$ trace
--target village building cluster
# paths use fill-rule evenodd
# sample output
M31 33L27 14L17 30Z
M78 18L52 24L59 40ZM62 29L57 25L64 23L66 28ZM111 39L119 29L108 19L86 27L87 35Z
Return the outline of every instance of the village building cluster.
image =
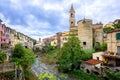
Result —
M120 71L120 40L120 29L116 29L109 32L108 33L104 32L104 28L105 28L109 27L114 29L113 24L115 24L117 23L119 19L117 19L114 21L109 23L104 26L103 25L101 22L94 24L93 25L93 21L91 19L87 19L85 18L77 22L77 26L74 24L76 24L75 15L75 11L72 4L70 11L69 10L70 16L69 20L70 30L68 31L61 32L55 33L57 34L48 38L44 38L42 42L45 45L43 46L49 45L58 47L62 47L64 43L66 43L69 37L69 35L72 30L76 31L76 37L78 37L81 43L80 44L84 50L89 49L90 49L94 48L95 44L103 44L101 43L106 42L107 44L107 50L108 51L100 52L93 53L93 58L91 60L85 61L82 62L81 67L85 72L90 73L93 71L97 72L99 74L103 72L104 70L104 68L106 68L112 71Z
M2 20L0 20L0 49L9 48L11 48L15 46L16 44L21 43L24 47L32 49L33 48L33 44L35 40L30 37L29 37L26 35L22 33L18 32L15 30L9 27L4 24L2 24Z
M79 39L81 42L81 46L82 44L83 49L88 49L93 48L96 43L101 44L103 41L103 24L101 22L94 24L93 25L93 21L89 19L83 18L85 19L80 20L77 22L77 26L75 25L76 23L75 15L75 11L73 7L73 5L72 5L70 10L69 13L70 14L69 19L70 30L68 31L61 32L55 33L57 34L53 36L56 38L52 38L52 36L48 38L44 38L43 41L44 45L45 45L51 44L51 45L54 46L62 47L65 42L67 42L67 41L69 37L69 35L72 30L76 31L76 35ZM55 42L54 43L56 44L52 44L51 43Z

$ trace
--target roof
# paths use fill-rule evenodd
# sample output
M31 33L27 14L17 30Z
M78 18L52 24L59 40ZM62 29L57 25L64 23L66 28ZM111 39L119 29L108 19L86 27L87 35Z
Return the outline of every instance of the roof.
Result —
M95 65L101 63L103 61L100 60L92 59L84 62L90 64L92 65Z
M72 3L70 11L74 11L74 8Z
M107 33L119 32L120 32L120 29L115 29L110 31Z
M88 22L93 20L89 19L84 18L84 19L77 21L77 24L82 21L87 21Z

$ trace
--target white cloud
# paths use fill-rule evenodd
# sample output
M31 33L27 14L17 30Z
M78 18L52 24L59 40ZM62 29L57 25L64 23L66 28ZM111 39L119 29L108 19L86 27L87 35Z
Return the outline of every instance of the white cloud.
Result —
M10 4L11 7L15 9L23 9L23 6L21 0L10 0L11 3Z
M109 9L116 7L116 3L120 3L115 1L118 1L116 0L111 0L107 1L103 0L95 0L92 2L88 2L84 0L83 6L82 4L80 8L79 6L76 11L77 15L76 13L77 17L79 16L83 16L84 18L84 16L93 20L95 21L93 22L98 22L102 21L102 22L106 23L110 20L109 16L110 18L110 14L113 12ZM114 16L110 19L112 19L115 15L115 14L111 16ZM119 15L117 15L117 18L119 18Z
M63 8L60 4L56 4L52 3L54 4L48 3L47 3L43 5L43 8L46 10L59 11L63 10Z
M40 27L41 29L44 28L45 29L50 28L50 24L47 22L45 22L41 21L43 22L38 21L36 17L34 15L30 14L28 14L25 19L28 21L26 21L29 27L29 28L36 29Z
M56 31L50 31L49 29L54 27L55 28L56 28L58 32L61 31L69 30L69 10L71 6L71 4L73 4L76 12L76 23L79 20L85 18L83 17L89 18L93 20L93 22L97 22L101 21L105 23L115 20L116 18L120 18L120 15L117 13L120 13L120 10L118 9L120 4L120 1L116 0L81 0L64 0L58 1L56 0L54 3L54 0L10 0L10 7L12 7L14 9L20 10L20 12L14 12L16 13L20 13L22 12L25 17L23 17L27 26L22 25L13 25L9 23L12 21L12 17L11 20L6 16L3 15L3 13L0 13L0 18L7 24L11 27L17 30L34 38L45 37L56 34L54 32ZM41 20L43 19L31 11L29 11L29 7L30 9L32 6L33 10L35 7L35 10L32 11L34 12L40 12L42 13L36 13L41 15L39 16L44 16L46 19ZM55 25L49 22L51 21L47 19L51 19L52 21L52 17L50 18L50 14L53 13L53 19L58 25ZM54 14L57 14L58 18L55 18L57 16L55 15L54 17ZM18 19L18 23L19 21L21 19ZM57 20L58 19L59 22L57 22ZM26 11L25 13L23 12ZM10 13L9 15L11 15Z
M37 7L42 5L44 2L44 0L33 0L29 1L30 0L27 1L29 5L33 6L37 6Z
M6 23L5 24L10 22L10 20L5 18L5 17L1 12L0 15L0 19L4 22L2 23Z

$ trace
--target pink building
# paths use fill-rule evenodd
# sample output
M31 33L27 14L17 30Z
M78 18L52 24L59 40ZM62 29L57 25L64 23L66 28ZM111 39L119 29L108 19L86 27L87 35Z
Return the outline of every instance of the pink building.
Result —
M0 48L3 48L6 43L8 46L9 42L9 39L7 35L6 34L6 25L4 24L2 24L2 20L0 20Z
M58 36L54 35L43 39L42 40L45 46L48 45L50 45L52 43L50 42L54 40L58 38L56 37Z

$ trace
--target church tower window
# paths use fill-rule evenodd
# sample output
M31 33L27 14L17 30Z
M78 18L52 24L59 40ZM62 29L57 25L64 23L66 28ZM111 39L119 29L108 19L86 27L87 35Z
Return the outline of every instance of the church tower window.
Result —
M73 25L73 22L71 22L71 25Z
M71 14L72 19L74 17L72 13Z

